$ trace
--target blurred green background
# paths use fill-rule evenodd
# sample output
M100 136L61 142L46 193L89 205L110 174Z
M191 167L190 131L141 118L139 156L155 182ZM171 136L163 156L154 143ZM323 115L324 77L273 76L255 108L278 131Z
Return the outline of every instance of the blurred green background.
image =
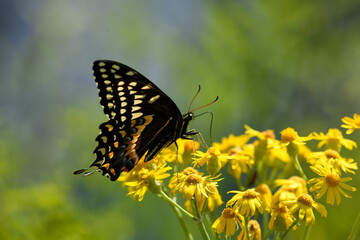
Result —
M241 134L245 123L258 130L273 128L277 133L288 126L294 127L302 137L313 131L327 132L328 128L340 127L342 117L359 113L360 67L360 1L253 1L189 1L152 1L38 0L30 1L2 0L0 10L0 165L0 239L184 239L183 233L170 208L154 196L147 194L141 203L132 200L118 183L112 183L98 173L86 178L71 175L74 170L87 166L91 163L99 124L106 119L101 109L91 69L92 62L97 59L112 59L129 65L148 77L173 99L185 113L200 83L203 88L193 106L201 106L220 96L219 102L197 112L210 110L214 113L213 136L216 142L230 133ZM359 210L360 193L351 193L353 199L342 198L341 206L327 206L328 218L322 218L316 213L316 223L311 232L311 239L346 239ZM202 132L208 140L209 117L204 116L193 122L192 127ZM359 174L349 184L359 188ZM288 239L298 239L303 236L300 230ZM355 152L348 156L359 160L359 153ZM357 132L349 138L359 141Z

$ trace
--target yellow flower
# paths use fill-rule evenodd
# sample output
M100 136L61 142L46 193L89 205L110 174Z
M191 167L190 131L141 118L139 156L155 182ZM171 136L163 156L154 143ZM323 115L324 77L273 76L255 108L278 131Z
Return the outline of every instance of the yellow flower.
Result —
M142 157L130 172L122 172L117 181L123 182L123 186L126 186L125 182L132 182L137 181L140 177L139 178L140 171L144 168L152 169L156 168L157 165L159 165L163 164L162 160L161 162L159 156L156 156L156 157L151 160L153 161L144 162L144 158L146 157ZM131 191L135 188L128 186L129 187L129 191Z
M306 143L305 142L310 140L312 139L312 135L310 134L309 136L305 137L299 137L297 132L292 128L289 127L281 131L281 141L279 142L277 141L272 144L268 144L267 148L277 148L286 147L287 151L292 160L294 158L298 155L299 150L299 146L305 145Z
M215 182L209 182L208 188L209 190L207 199L206 196L202 196L200 200L197 201L198 207L198 208L201 212L204 208L204 204L206 204L206 209L210 211L210 212L214 212L217 208L223 204L223 202L220 193L219 193ZM184 205L189 212L191 212L193 211L190 199L185 201Z
M200 151L196 151L195 156L199 158L194 159L193 166L197 166L202 167L206 162L207 166L207 170L210 175L214 175L218 172L219 172L222 166L226 164L223 164L229 160L227 159L231 159L232 158L227 155L221 154L220 150L215 147L211 147L207 150L206 154Z
M129 192L128 195L132 195L134 200L137 196L139 201L142 201L147 190L151 192L156 194L160 192L160 191L162 180L170 176L170 174L165 172L171 169L171 167L165 167L166 163L161 165L157 165L155 169L143 168L138 172L137 179L132 179L134 180L125 182L125 186L126 185L135 189L135 190Z
M306 137L299 137L297 132L292 128L289 127L281 131L281 144L286 146L292 143L296 145L303 145L307 144L304 142L311 140L312 138L312 136L310 135Z
M250 126L246 125L244 126L246 130L245 133L251 137L256 137L260 139L261 140L267 140L271 142L271 141L275 139L275 137L274 130L271 130L269 129L262 132L252 129Z
M320 134L314 132L313 135L313 139L317 140L321 140L318 144L318 148L321 148L325 144L327 149L333 149L337 151L341 150L341 146L343 146L348 149L351 150L355 147L356 149L357 145L354 141L348 139L344 139L342 134L341 131L335 128L336 129L329 129L327 134L325 136L325 134L321 132Z
M308 161L309 157L311 157L312 153L312 152L306 145L303 145L299 146L299 160L302 161L300 160L304 160Z
M290 200L284 201L279 204L279 207L287 206L291 206L289 210L289 214L290 214L296 217L301 221L305 218L306 224L307 225L310 223L314 224L315 222L315 217L313 212L313 208L318 211L321 215L326 217L327 216L327 212L325 208L322 204L318 203L315 202L309 194L303 193L298 197L292 200ZM297 216L295 216L296 214L298 212Z
M251 137L247 136L249 135L244 135L236 136L232 134L230 134L228 138L222 138L222 142L220 143L215 143L212 145L220 150L220 151L225 153L235 147L241 147L248 142Z
M272 148L268 149L268 155L266 159L266 164L270 166L278 166L282 164L280 163L288 163L290 162L290 158L288 153L287 152L286 148L282 147L280 148Z
M199 202L199 209L203 209L203 205L207 202L207 209L211 212L214 212L217 208L223 204L223 202L220 194L217 188L217 184L214 182L209 182L208 187L207 185L208 193L208 197L206 202L205 196L203 196L201 200Z
M195 152L195 151L199 149L200 143L193 140L182 139L178 139L175 144L177 145L173 144L166 148L161 152L161 156L165 161L169 162L173 162L178 161L178 163L183 164L183 166L186 166L192 160L192 156Z
M243 225L244 219L244 217L240 215L237 211L235 211L231 208L225 208L223 211L221 216L217 219L215 221L212 226L213 229L214 227L215 232L219 234L223 232L225 229L225 233L226 237L228 237L234 235L238 225Z
M241 192L243 191L230 191L227 193L237 193L227 202L226 206L234 206L235 209L238 209L240 214L246 217L249 216L253 216L257 209L261 214L265 211L263 210L269 211L269 209L267 205L261 201L260 193L256 192L254 188Z
M304 193L308 193L305 180L302 178L297 176L293 176L288 179L276 179L274 182L274 187L281 186L275 193L273 196L271 205L273 208L280 202L295 198Z
M346 131L346 134L350 134L354 132L356 129L360 129L360 115L354 113L353 115L353 119L349 117L345 117L341 119L343 122L344 124L340 126L349 130Z
M219 176L213 177L207 176L203 178L202 173L198 173L195 169L191 168L186 168L183 173L177 174L170 180L169 186L172 190L173 195L177 191L182 194L187 200L191 200L194 196L197 201L201 201L202 196L208 197L208 193L213 190L211 186L217 186L216 182L222 179L215 179Z
M353 174L355 174L355 172L351 169L356 170L358 169L357 164L356 162L355 164L353 159L348 159L342 158L338 152L334 150L330 149L327 150L323 152L318 152L314 153L308 158L308 162L313 165L317 165L319 162L323 162L328 163L334 167L338 172L339 175L341 175L341 170L346 173L349 172Z
M350 186L344 183L353 179L349 177L345 178L340 178L337 171L329 164L323 163L325 164L319 164L314 166L310 166L311 170L312 170L321 177L315 178L308 181L309 184L315 184L309 190L312 192L318 190L320 190L315 197L317 199L321 198L327 191L327 197L326 202L333 205L336 199L337 205L339 205L341 201L340 193L341 194L348 198L352 197L344 192L342 188L346 189L350 191L356 191L356 188Z
M271 207L273 208L279 203L283 201L286 201L297 197L298 195L295 194L295 190L294 189L287 186L281 186L274 194L272 200Z
M293 190L290 192L294 192L296 196L298 196L303 193L307 193L307 189L306 182L303 178L297 176L293 176L288 179L276 179L274 182L274 186L276 187L282 185L280 186L285 186Z
M293 220L291 216L290 216L288 212L288 208L285 206L280 207L278 204L276 207L272 209L271 213L271 217L269 223L269 229L273 229L276 231L284 231L288 229L293 222Z
M245 134L247 134L251 137L256 137L260 140L256 140L253 145L254 145L254 154L253 154L256 161L263 161L268 165L273 166L278 163L277 159L278 160L286 162L288 161L288 157L286 160L286 157L287 153L285 152L286 155L282 154L284 153L283 148L280 149L271 147L273 146L277 146L279 145L279 141L275 139L275 135L273 130L266 130L262 132L260 132L251 128L247 125L245 125L246 130Z
M259 193L262 201L263 202L268 206L271 206L272 197L272 193L268 185L264 184L261 184L256 187L255 186L255 191Z
M253 167L254 163L253 150L254 152L253 145L251 144L247 144L246 146L245 144L243 150L239 150L238 148L234 148L228 152L229 156L228 159L229 163L228 168L228 173L232 176L238 179L240 178L242 173L247 173L248 169Z
M261 232L261 228L259 224L256 220L250 220L248 224L249 230L250 240L262 240ZM241 232L240 233L236 238L236 240L247 240L246 231L244 227L243 227Z

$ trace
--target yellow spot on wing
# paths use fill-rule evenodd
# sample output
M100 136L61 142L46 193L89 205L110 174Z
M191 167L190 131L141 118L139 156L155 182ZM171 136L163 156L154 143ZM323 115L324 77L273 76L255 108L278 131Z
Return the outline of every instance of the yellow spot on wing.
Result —
M138 105L138 104L142 103L142 100L134 100L134 105Z
M158 99L160 98L160 95L157 95L153 97L147 102L151 104L153 103Z
M135 95L134 98L136 99L140 99L145 97L145 95Z
M132 113L132 119L134 119L142 116L144 114L139 112L138 112L136 113Z
M113 67L111 68L117 69L115 70L120 70L120 66L115 64L111 66Z
M138 106L132 106L132 112L136 111L142 108Z

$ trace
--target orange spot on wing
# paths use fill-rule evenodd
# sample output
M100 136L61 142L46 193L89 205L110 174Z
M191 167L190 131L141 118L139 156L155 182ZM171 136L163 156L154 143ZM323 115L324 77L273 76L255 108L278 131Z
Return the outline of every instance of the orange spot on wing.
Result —
M140 125L142 126L138 126L136 127L138 131L136 132L141 133L145 127L144 125Z
M151 116L144 116L145 121L144 125L148 125L153 119L154 118L150 115Z
M109 132L111 132L113 130L113 126L110 124L106 124L105 126L107 127Z
M114 145L115 148L118 148L119 142L115 142Z
M113 152L110 152L108 155L110 159L113 158L114 154Z
M102 167L108 169L110 165L110 163L107 163L101 166Z

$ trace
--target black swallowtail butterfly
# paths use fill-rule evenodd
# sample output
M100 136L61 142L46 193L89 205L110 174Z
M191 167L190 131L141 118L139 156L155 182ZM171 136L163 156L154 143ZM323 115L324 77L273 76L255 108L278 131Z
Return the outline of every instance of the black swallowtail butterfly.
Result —
M100 171L112 181L117 180L121 172L126 172L132 170L139 160L145 155L144 161L150 161L163 148L173 143L179 138L190 139L190 136L198 133L193 130L188 131L188 124L195 118L191 111L182 115L175 103L163 92L154 84L145 77L133 69L127 66L117 62L109 60L96 60L93 65L93 73L99 92L100 102L104 112L107 116L108 120L99 126L100 132L96 139L98 146L94 149L95 160L90 167L98 167L94 171L85 173L85 177L96 171ZM82 169L74 172L74 174L80 174L88 169Z

